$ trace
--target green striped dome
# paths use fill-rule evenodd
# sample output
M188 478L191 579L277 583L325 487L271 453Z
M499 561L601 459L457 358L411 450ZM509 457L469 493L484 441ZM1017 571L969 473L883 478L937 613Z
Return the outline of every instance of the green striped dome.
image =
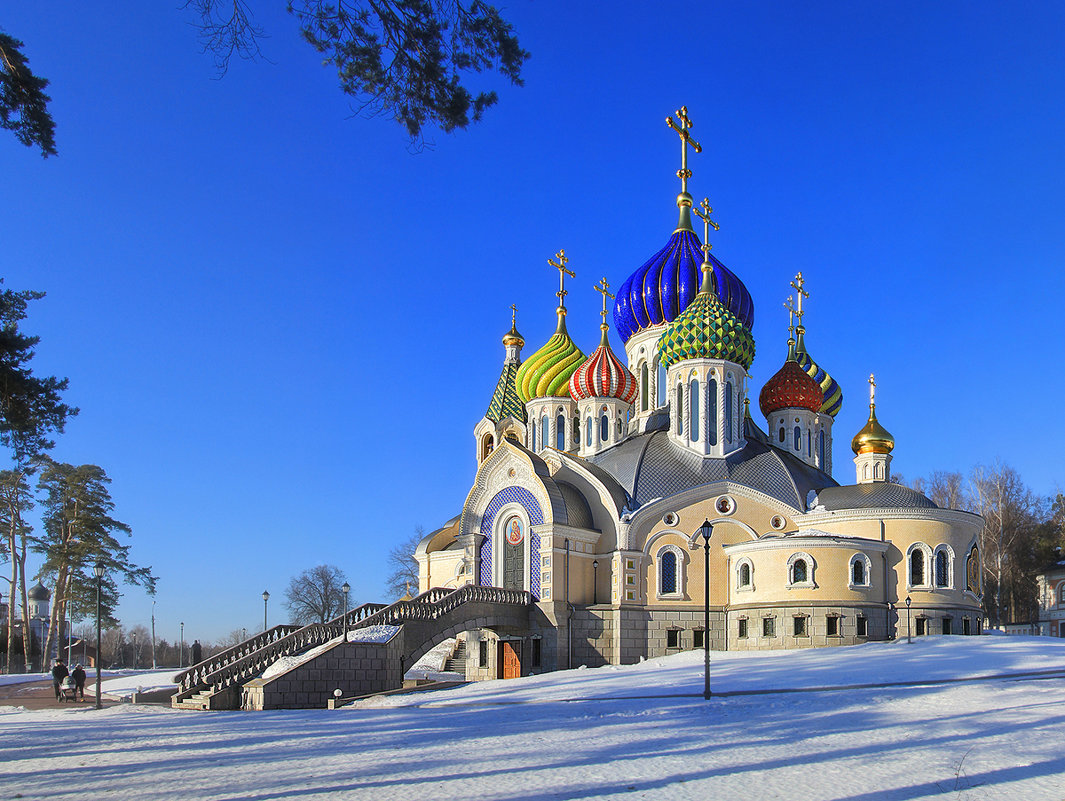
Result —
M668 367L685 360L694 359L721 359L739 364L746 369L752 364L755 354L755 343L751 332L721 301L714 292L700 291L688 308L667 327L658 342L659 361Z
M563 320L560 318L558 329L548 342L523 362L515 378L517 392L524 404L537 397L569 396L569 380L586 358L567 333Z

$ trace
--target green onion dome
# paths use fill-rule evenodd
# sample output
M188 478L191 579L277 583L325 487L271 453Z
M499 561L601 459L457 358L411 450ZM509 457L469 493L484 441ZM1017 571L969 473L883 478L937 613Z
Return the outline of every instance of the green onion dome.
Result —
M671 322L658 341L659 361L668 367L685 360L694 359L721 359L739 364L746 369L752 364L755 354L755 344L753 336L747 327L721 300L710 288L708 265L704 263L704 275L701 290L688 308Z
M546 344L531 355L519 368L515 379L517 392L523 402L528 403L532 398L569 396L569 380L584 361L586 357L569 336L564 325L564 308L559 315L558 329Z

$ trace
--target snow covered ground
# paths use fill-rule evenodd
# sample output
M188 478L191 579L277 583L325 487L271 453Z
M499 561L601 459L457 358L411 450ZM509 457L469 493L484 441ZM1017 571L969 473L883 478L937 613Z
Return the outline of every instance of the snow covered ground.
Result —
M429 693L378 699L336 711L178 712L163 707L123 705L97 711L89 707L30 711L0 706L0 782L6 798L100 797L168 800L177 790L184 799L523 799L639 798L654 799L824 799L881 801L935 798L1064 801L1065 789L1065 640L1017 637L939 637L916 641L808 651L713 655L714 700L703 701L701 653L688 653L631 666L571 671ZM828 690L816 688L899 682L906 685Z

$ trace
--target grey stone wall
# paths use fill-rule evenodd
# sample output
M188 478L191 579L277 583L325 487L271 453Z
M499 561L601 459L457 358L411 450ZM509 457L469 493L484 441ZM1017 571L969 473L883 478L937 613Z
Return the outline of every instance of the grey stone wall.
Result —
M314 708L324 708L336 689L341 689L343 697L358 696L400 687L402 682L402 667L403 635L402 631L386 643L342 643L313 659L271 679L255 679L244 685L241 707L248 710Z

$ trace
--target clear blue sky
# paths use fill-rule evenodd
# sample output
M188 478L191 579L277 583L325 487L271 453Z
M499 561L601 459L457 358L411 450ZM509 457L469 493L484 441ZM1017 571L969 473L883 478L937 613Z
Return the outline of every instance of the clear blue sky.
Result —
M432 147L412 153L402 130L390 120L353 118L347 101L276 1L252 0L269 34L263 63L236 62L220 81L179 4L38 2L5 7L0 27L23 41L33 69L50 80L60 156L47 159L0 135L0 166L5 194L0 240L6 287L47 291L25 326L42 337L35 370L71 378L68 401L82 407L53 454L60 461L99 463L111 476L117 516L134 527L133 557L160 575L156 611L159 636L209 639L262 624L262 589L270 590L273 623L290 575L325 561L347 571L356 601L381 599L387 551L421 524L431 530L459 511L475 472L472 428L485 412L501 364L511 302L530 354L553 333L557 274L545 261L561 247L571 258L569 330L587 352L598 343L599 297L590 286L604 274L615 288L665 241L675 226L679 143L663 119L686 103L705 151L692 159L692 194L710 197L720 225L713 252L745 281L756 303L754 395L785 358L787 282L801 269L808 280L807 347L844 387L844 405L835 427L836 478L853 481L849 441L867 417L867 375L877 373L879 419L896 437L894 469L908 478L1004 460L1039 494L1058 491L1062 474L1060 331L1065 255L1059 209L1065 180L1065 6L1054 3L709 3L667 4L514 2L503 10L531 54L520 90L488 75L473 84L500 89L500 102L481 123L455 135L431 134ZM152 601L133 587L118 610L125 625L148 624Z

